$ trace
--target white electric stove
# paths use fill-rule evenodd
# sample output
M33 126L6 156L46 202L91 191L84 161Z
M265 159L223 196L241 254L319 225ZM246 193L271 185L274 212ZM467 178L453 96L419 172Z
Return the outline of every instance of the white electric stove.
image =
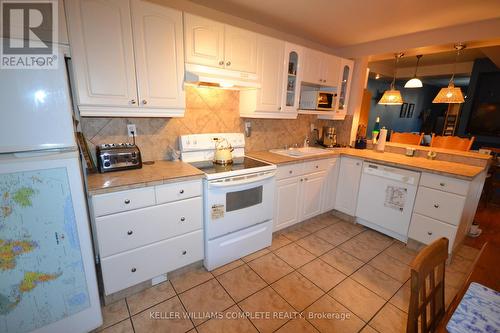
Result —
M207 269L211 270L254 252L271 245L273 224L273 215L276 166L250 158L244 156L245 139L243 133L216 133L210 134L185 135L180 137L181 159L205 172L204 187L204 215L205 257L204 264ZM216 142L223 138L226 139L234 149L233 154L234 163L227 165L217 165L212 162L214 155Z

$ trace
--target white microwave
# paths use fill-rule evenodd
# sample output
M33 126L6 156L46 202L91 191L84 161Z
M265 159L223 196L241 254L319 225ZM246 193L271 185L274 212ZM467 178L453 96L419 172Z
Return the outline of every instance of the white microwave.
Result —
M318 110L333 111L335 106L337 94L333 92L321 91L302 91L300 96L300 100L299 105L300 109L309 110Z

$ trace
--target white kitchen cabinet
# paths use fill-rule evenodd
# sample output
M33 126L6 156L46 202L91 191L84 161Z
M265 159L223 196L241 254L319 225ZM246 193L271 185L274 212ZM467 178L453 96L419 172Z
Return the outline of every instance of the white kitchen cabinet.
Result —
M186 13L184 16L185 56L186 63L214 67L243 72L256 73L257 69L257 34L253 32L218 22L198 16Z
M304 51L304 47L286 42L285 45L285 65L283 73L284 77L283 83L284 85L282 89L283 95L283 103L282 110L287 114L296 115L299 107L300 91L300 83L302 79Z
M323 196L322 207L322 213L335 209L335 200L336 194L339 164L338 162L339 160L338 158L328 159L328 166L326 172L326 176Z
M282 94L283 80L284 58L284 52L285 42L280 40L262 35L259 35L257 40L258 42L257 51L257 73L262 87L257 92L257 111L280 112L282 108Z
M351 82L354 62L351 60L342 58L340 61L340 75L338 76L339 80L338 87L338 105L336 109L336 113L343 113L344 117L347 112L347 108L349 99Z
M191 14L185 13L184 18L185 55L186 62L196 64L224 68L225 63L224 54L224 24L208 19Z
M136 68L139 104L151 108L176 108L183 109L185 105L185 96L183 88L184 72L182 13L176 10L144 1L132 1L132 17Z
M304 175L301 179L302 186L301 201L301 209L300 220L302 221L315 216L321 214L323 189L326 177L326 173L324 172L320 172Z
M341 62L341 58L315 50L310 49L306 49L304 59L304 63L302 77L302 81L309 83L327 86L337 87L338 84L339 72Z
M274 231L279 230L299 222L300 192L300 177L293 177L285 179L279 180L276 183L275 199L274 222Z
M73 67L76 80L78 105L87 106L112 106L129 108L137 106L137 87L136 82L131 18L130 13L129 1L115 0L75 0L65 2L67 13ZM86 112L81 112L83 116Z
M333 55L325 54L323 60L324 58L323 65L323 85L332 86L339 86L339 70L341 66L341 58Z
M362 168L362 160L342 156L340 160L340 165L337 186L337 193L335 199L335 209L351 216L355 216L355 213L357 205L357 200Z
M183 61L182 12L141 0L122 1L118 0L75 0L66 2L73 68L75 73L77 103L82 116L174 117L184 115L185 100L183 90L184 68Z

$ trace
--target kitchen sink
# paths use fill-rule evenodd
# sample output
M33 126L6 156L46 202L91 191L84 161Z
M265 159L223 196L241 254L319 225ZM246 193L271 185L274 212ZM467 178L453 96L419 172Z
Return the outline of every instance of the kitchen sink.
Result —
M274 153L291 157L301 157L317 155L323 154L327 152L327 150L322 148L310 147L303 147L299 148L279 149L274 149L268 150L273 153Z

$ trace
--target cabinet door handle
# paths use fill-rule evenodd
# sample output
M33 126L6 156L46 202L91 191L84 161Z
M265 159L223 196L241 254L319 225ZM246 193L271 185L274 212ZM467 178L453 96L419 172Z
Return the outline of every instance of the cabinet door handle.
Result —
M130 204L130 200L129 199L125 199L124 202L126 204Z
M132 273L136 272L136 268L135 267L131 269L131 272L134 272Z
M147 100L143 99L142 102L143 105L146 105L148 103Z
M282 110L281 109L281 107L278 107L278 111Z
M185 217L181 217L180 220L182 222L186 221L185 220Z
M300 179L301 182L305 181L303 180L305 179Z
M130 104L136 104L136 100L135 99L131 99L133 100L130 100Z
M184 190L182 189L178 192L181 194L185 193L184 192Z
M434 204L434 208L439 208L439 204Z
M185 249L183 252L182 250L182 255L186 255L187 253L187 252Z
M314 167L317 169L320 167L317 165Z
M358 162L355 164L358 166L361 164Z
M430 236L434 233L432 232L430 232L430 231L426 233Z
M127 235L132 235L133 233L132 229L131 231L130 229L128 232L127 230Z
M443 187L447 184L444 183L442 181L439 185Z
M221 60L217 63L222 66L223 64L224 66L224 61L222 60Z
M231 65L231 61L227 61L226 64L226 66L230 66Z
M292 174L294 172L291 170L289 170L289 174Z

